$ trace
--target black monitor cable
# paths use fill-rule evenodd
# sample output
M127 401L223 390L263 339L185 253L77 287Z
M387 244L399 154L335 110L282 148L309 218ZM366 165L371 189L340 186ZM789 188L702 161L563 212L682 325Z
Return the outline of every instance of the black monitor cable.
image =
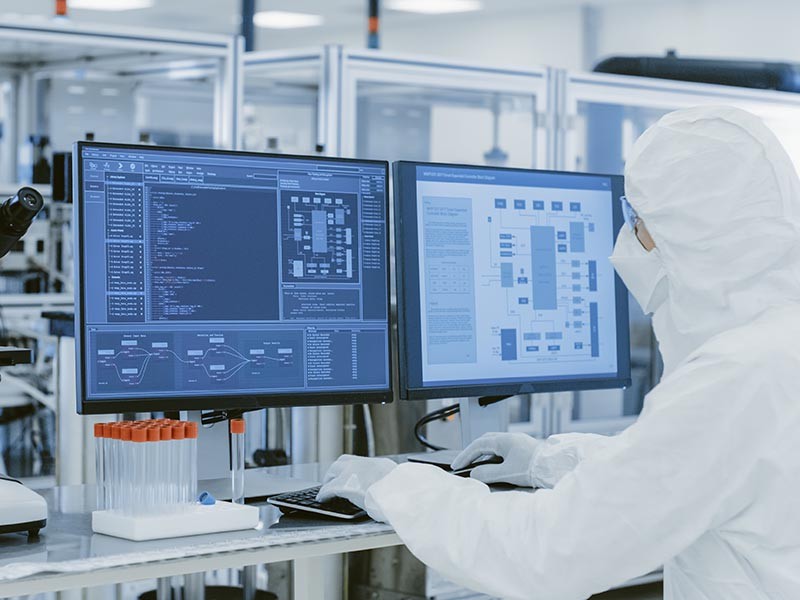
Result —
M438 420L442 420L459 413L460 407L457 403L428 413L418 420L414 427L414 433L416 438L423 446L436 451L446 449L429 442L423 433L423 428L430 423Z
M233 419L242 418L245 413L261 409L258 408L251 409L231 409L217 410L201 413L201 421L202 425L209 425Z

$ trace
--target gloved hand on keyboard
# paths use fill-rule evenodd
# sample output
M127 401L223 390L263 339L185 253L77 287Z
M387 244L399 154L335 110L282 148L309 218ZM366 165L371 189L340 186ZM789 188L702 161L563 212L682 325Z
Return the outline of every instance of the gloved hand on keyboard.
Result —
M388 458L370 458L348 455L343 455L334 462L325 474L322 487L317 497L317 501L324 502L335 497L343 498L363 509L365 508L365 496L369 487L382 479L398 465Z

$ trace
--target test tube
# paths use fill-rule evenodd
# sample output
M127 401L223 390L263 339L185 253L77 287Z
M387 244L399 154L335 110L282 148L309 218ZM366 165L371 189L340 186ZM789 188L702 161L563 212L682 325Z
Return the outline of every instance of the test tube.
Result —
M160 439L160 429L151 424L147 429L147 433L148 443L146 448L147 456L146 462L149 475L148 482L148 497L147 504L151 509L163 503L160 494L161 477L160 470L160 455L159 451Z
M173 492L174 472L174 462L172 458L172 426L165 424L160 427L161 435L162 483L163 499L163 504L165 507L174 504L172 490Z
M113 467L111 460L111 446L112 442L111 435L112 427L113 423L109 422L102 425L102 430L103 434L102 441L102 450L104 458L103 481L103 499L102 503L104 511L110 509L110 472Z
M131 442L132 426L128 423L124 423L120 429L120 459L120 507L123 513L128 514L132 513L133 502L131 497L132 487L132 465L133 467Z
M232 491L232 502L239 504L244 504L245 497L244 488L244 463L245 449L244 445L245 423L244 419L232 419L230 422L231 446L231 455L232 469L231 473Z
M109 510L118 510L120 507L120 477L121 473L120 456L121 455L120 448L121 442L120 437L122 428L120 423L113 423L111 427L110 459L109 464L111 468L110 477L108 478L109 486Z
M146 489L147 473L146 459L147 431L143 426L136 426L131 428L131 473L132 477L131 502L130 513L136 515L141 514L145 514L147 493Z
M94 435L96 470L96 500L97 510L104 510L105 491L105 462L103 428L103 423L94 423Z
M189 495L188 497L190 505L196 502L198 494L198 476L197 453L198 423L194 421L187 422L186 434L189 450Z
M182 421L172 424L173 449L172 458L175 470L175 475L174 479L175 491L174 500L176 505L176 509L183 509L188 498L188 469L186 464L185 451L185 425Z

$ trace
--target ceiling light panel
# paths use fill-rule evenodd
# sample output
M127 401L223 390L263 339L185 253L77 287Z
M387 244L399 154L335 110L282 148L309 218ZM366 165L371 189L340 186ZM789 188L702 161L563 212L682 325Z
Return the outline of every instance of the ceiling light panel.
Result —
M390 10L423 14L446 14L472 12L482 10L484 4L479 0L389 0L386 5Z
M322 25L325 19L320 15L285 11L262 11L255 14L253 20L255 25L260 28L277 29L292 29L314 27Z
M115 12L151 8L154 4L154 0L67 0L68 9L89 10Z

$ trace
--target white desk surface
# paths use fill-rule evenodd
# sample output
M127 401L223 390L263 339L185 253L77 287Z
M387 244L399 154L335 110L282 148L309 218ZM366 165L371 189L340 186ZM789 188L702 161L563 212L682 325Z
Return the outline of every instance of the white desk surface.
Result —
M390 526L368 520L351 523L283 515L271 505L259 504L261 521L258 529L244 531L144 542L133 542L93 533L91 529L91 512L95 506L95 490L93 486L73 486L49 489L43 493L49 504L48 524L38 540L29 540L23 535L0 535L0 597L18 596L103 585L289 560L300 560L402 544ZM249 477L262 475L271 479L300 479L302 484L319 479L321 468L318 464L264 469L248 473Z

